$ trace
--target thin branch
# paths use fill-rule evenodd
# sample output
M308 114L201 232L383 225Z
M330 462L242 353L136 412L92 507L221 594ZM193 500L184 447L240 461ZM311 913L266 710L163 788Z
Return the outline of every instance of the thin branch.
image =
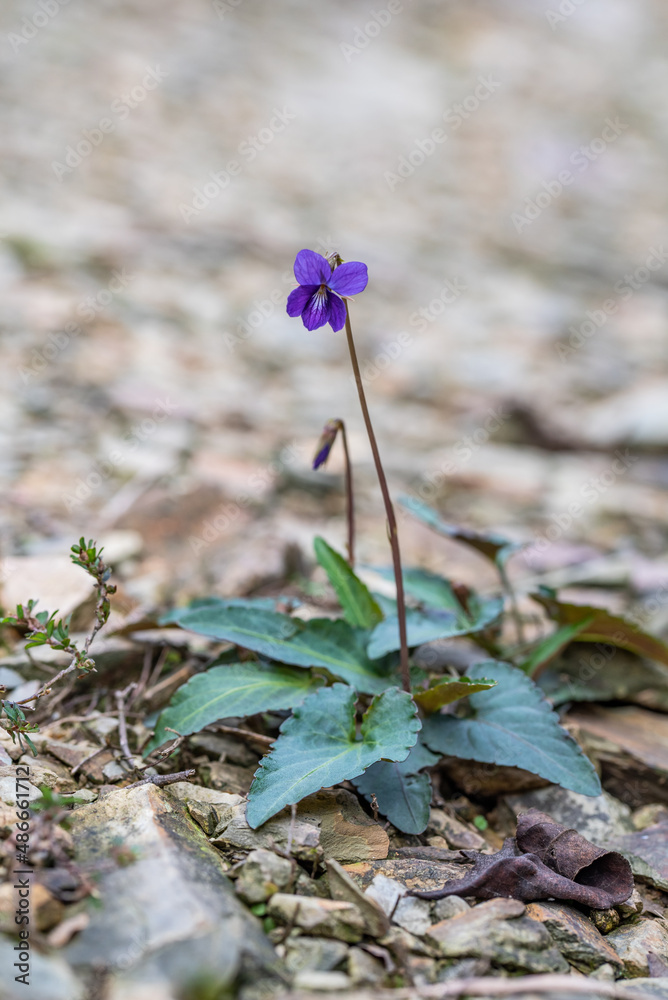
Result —
M132 768L134 760L134 757L129 747L126 721L125 714L125 700L134 690L137 684L131 683L122 691L115 691L115 699L118 711L119 721L119 740L123 754L123 759L127 759Z
M509 996L533 992L544 993L555 992L579 994L589 993L595 996L609 998L613 1000L638 1000L638 992L619 985L568 974L548 974L544 975L531 975L509 979L504 979L493 977L474 977L436 985L425 985L406 990L387 991L384 996L401 997L417 996L439 1000L469 996L489 997L494 996Z
M161 787L177 782L190 779L196 775L196 770L195 768L172 774L148 776L140 780L125 786L120 786L119 790L124 790L133 789L142 785L151 784Z
M87 756L76 765L72 768L71 775L73 778L82 766L110 748L106 745L99 748Z
M275 741L275 738L266 736L241 728L219 724L208 728L217 732L227 733L240 736L249 741L257 743L265 749L272 745Z

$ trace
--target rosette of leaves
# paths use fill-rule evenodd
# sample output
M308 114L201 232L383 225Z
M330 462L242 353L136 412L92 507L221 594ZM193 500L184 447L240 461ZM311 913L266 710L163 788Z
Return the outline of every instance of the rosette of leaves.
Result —
M144 753L152 752L172 738L168 728L186 736L222 719L289 710L271 749L260 763L248 796L248 821L254 827L314 791L347 779L353 781L362 795L403 832L420 833L427 827L431 797L429 770L445 755L519 766L585 794L597 794L600 788L595 770L566 731L534 682L519 667L489 659L471 669L468 677L451 677L412 668L413 692L401 691L396 608L392 601L373 593L342 557L322 539L315 540L315 551L341 607L341 617L304 620L276 611L266 599L204 599L170 613L166 621L244 650L243 663L231 653L181 687L157 720L154 736ZM406 570L403 583L413 605L408 610L409 647L442 638L487 635L501 614L501 600L469 594L464 608L447 578L417 570Z

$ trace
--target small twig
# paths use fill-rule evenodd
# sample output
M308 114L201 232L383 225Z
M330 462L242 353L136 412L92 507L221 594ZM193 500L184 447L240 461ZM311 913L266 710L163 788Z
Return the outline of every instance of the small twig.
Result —
M148 644L145 649L141 675L137 683L127 706L129 710L140 697L147 686L151 672L153 653L153 648Z
M115 691L115 699L118 711L119 719L119 740L123 753L123 757L133 766L134 757L129 747L127 729L125 714L125 700L134 690L137 685L133 682L122 691Z
M177 782L187 780L196 775L196 769L192 768L179 772L173 774L148 776L128 785L120 786L121 791L131 789L147 784L152 784L161 787Z
M292 803L291 806L291 818L289 827L286 851L290 857L292 853L292 845L297 809L296 804Z
M428 1000L454 1000L458 998L474 996L486 998L496 996L514 996L534 993L591 994L595 997L613 1000L638 1000L638 992L621 985L568 974L547 974L543 975L530 975L507 979L492 977L472 977L439 984L426 984L388 990L380 990L358 995L360 1000L365 998L377 1000L413 1000L418 997Z
M269 747L275 742L275 738L269 737L241 728L218 724L213 727L208 727L217 732L227 733L240 736L246 739L250 742L254 742L265 748Z
M185 738L175 730L165 726L165 730L174 733L176 737L166 748L152 751L148 756L146 764L135 768L136 772L141 772L162 762L171 756L178 747L184 742ZM150 735L147 740L151 739Z
M76 765L72 768L71 775L73 778L77 772L87 763L105 751L109 749L108 745L103 747L99 748L87 756Z
M157 683L170 650L170 646L165 646L161 651L151 674L148 680L145 684L142 692L141 699L143 701L149 700L153 686Z

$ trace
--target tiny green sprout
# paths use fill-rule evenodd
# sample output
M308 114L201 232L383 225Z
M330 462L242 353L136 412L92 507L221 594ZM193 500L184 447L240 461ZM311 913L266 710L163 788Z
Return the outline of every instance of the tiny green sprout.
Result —
M483 815L479 814L473 818L473 823L479 831L483 831L487 829L489 825L487 819Z

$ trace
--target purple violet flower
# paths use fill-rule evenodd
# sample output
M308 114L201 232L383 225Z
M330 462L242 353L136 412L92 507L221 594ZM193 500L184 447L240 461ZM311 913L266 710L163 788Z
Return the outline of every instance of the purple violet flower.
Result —
M366 265L360 262L345 262L334 268L327 258L311 250L303 249L297 255L294 267L294 275L300 285L290 293L287 302L287 313L292 317L300 316L307 330L315 330L329 322L334 331L342 330L346 319L346 307L342 297L357 294L366 288L368 281L368 270Z

